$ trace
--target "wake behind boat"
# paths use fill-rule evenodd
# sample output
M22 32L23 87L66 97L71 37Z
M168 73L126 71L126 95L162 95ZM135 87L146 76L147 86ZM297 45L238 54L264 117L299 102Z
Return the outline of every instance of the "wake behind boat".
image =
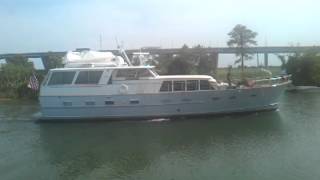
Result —
M64 59L65 67L50 70L41 86L40 93L40 102L42 115L41 119L85 119L102 118L106 119L125 118L150 118L180 116L212 114L230 113L256 111L276 109L278 104L278 98L290 82L287 78L280 78L268 79L266 83L257 82L255 85L230 87L227 83L220 83L210 76L204 75L174 75L168 76L158 75L152 66L132 66L128 58L122 50L123 57L115 55L109 52L105 52L83 51L84 52L68 52Z

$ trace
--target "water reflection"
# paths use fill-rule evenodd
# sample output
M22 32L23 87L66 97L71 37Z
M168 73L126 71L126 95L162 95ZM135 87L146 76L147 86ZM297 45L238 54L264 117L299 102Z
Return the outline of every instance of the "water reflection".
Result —
M206 118L199 118L183 120L175 120L160 122L141 121L125 122L70 123L39 123L40 133L40 142L44 152L48 154L50 163L56 167L61 178L76 178L90 176L90 174L99 171L102 177L115 178L121 178L130 177L149 170L154 167L159 168L164 168L160 162L166 160L167 165L181 159L191 161L205 161L209 158L213 157L222 159L227 162L229 158L244 157L240 153L247 153L257 148L267 148L275 139L279 140L282 136L282 121L279 112L268 112L237 116L230 116Z
M38 116L39 118L39 106L37 101L25 100L8 100L4 101L0 101L0 121L11 121L15 120L21 121L25 120L28 121L37 119Z

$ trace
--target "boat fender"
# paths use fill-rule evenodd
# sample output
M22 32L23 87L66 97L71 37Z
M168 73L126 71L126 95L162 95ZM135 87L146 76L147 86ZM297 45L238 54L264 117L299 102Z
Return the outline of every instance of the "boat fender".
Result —
M119 92L122 94L127 94L128 92L128 86L125 84L121 84L120 89L119 87Z

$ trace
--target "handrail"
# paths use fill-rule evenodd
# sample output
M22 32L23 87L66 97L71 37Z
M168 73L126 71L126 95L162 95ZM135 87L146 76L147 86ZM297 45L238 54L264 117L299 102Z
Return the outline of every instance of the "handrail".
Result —
M291 79L291 75L284 75L282 76L276 77L265 79L255 80L255 84L262 85L265 83L263 82L268 82L264 84L270 84L270 85L274 84L278 84L280 83L289 81Z

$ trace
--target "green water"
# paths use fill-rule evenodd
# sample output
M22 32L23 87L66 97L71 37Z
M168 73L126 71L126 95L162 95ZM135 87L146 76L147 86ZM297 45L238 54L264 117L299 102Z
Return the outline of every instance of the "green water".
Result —
M4 101L0 103L0 179L122 179L157 179L161 180L186 179L275 179L320 179L320 91L314 92L286 93L281 97L280 110L276 111L251 114L163 121L156 120L142 121L62 123L38 123L34 121L39 116L37 104L32 102Z

